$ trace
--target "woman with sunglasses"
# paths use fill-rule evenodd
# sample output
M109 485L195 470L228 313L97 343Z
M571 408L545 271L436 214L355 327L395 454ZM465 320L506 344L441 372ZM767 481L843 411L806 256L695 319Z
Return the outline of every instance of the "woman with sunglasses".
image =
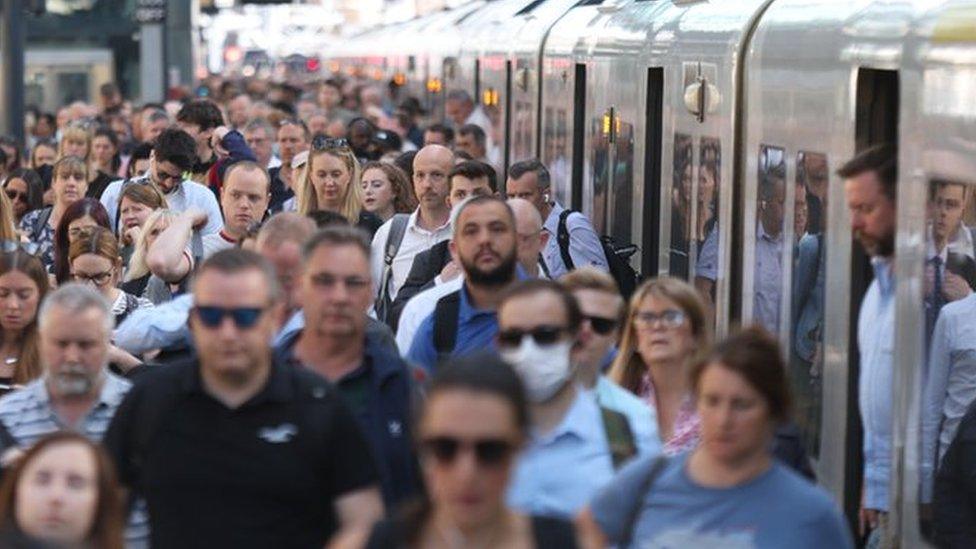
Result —
M121 278L122 266L118 243L108 228L97 227L84 230L79 237L71 242L68 255L71 281L92 285L110 304L113 312L117 326L131 313L140 308L153 306L152 302L147 299L130 294L117 287Z
M361 182L363 201L363 209L375 215L384 222L392 218L395 213L411 213L416 207L416 201L413 196L412 186L403 172L393 164L388 162L370 161L363 166Z
M695 447L700 435L700 420L696 412L687 378L690 365L694 363L697 353L708 348L710 331L706 321L706 308L697 291L689 284L676 278L662 277L645 282L635 292L631 299L618 354L611 367L609 374L610 379L648 402L657 415L658 428L666 455L674 455Z
M393 518L377 524L365 545L369 549L401 548L505 547L572 548L577 546L575 530L570 523L558 519L522 515L505 506L505 496L516 456L528 435L529 421L528 406L521 381L511 367L494 355L475 355L452 360L439 369L433 380L415 428L420 463L429 498L405 508Z
M55 254L54 275L58 284L63 284L71 279L70 273L69 246L80 237L83 231L98 227L110 229L110 224L107 212L102 204L94 198L84 198L74 203L66 209L55 230L55 239L54 246Z
M586 531L594 522L610 544L620 547L668 547L843 548L853 548L851 533L829 494L775 459L772 451L774 431L790 417L791 401L782 353L774 337L756 326L731 336L691 367L689 378L697 414L701 419L701 441L694 450L675 457L640 457L625 466L608 486L603 487L579 521Z
M367 232L371 237L382 224L382 219L363 209L362 189L360 183L361 175L359 162L344 139L335 140L317 137L313 142L303 177L298 186L297 201L298 212L303 215L320 210L327 210L339 212L351 223Z
M49 276L38 258L24 250L17 241L8 240L3 242L3 251L0 255L0 392L4 392L16 386L25 384L39 377L42 371L39 355L37 323L36 319L38 308L49 290Z
M43 207L43 183L39 175L33 170L26 168L19 168L10 173L3 184L4 193L11 203L14 225L19 224L23 217L28 213Z
M147 220L155 211L167 208L167 203L163 195L154 184L134 184L124 185L120 194L118 210L119 217L117 223L119 234L119 239L122 246L121 253L124 266L128 265L135 248L135 244Z
M41 261L49 271L53 272L55 257L54 245L55 230L68 207L84 197L87 190L90 167L83 159L73 156L67 156L58 160L54 165L52 181L53 205L25 214L20 223L20 229L29 241L38 245Z

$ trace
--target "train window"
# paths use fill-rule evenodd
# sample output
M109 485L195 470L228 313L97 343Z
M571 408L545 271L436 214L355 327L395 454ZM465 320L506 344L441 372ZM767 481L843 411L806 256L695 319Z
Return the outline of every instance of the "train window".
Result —
M709 309L714 313L716 283L719 275L719 228L718 219L721 178L721 141L714 137L702 137L700 141L698 183L695 199L695 222L692 227L692 242L694 246L695 270L694 283L704 298L713 306Z
M797 244L794 248L792 280L789 368L789 376L794 399L794 414L805 449L815 460L819 455L819 439L821 415L823 356L824 286L826 271L825 236L826 218L826 206L829 172L826 154L800 151L797 155L793 218L793 235Z
M612 203L608 204L608 226L609 234L622 242L632 242L633 178L634 126L617 118L613 135L613 153L609 176Z
M765 145L761 145L759 153L755 236L753 286L752 319L772 333L778 333L782 303L785 207L787 194L785 152L783 148Z
M693 165L693 144L692 137L686 134L676 133L674 137L674 149L673 172L671 194L671 214L669 272L672 276L687 279L689 273L690 241Z
M608 197L611 157L609 132L604 132L603 117L592 118L590 126L591 150L589 170L592 175L592 212L589 212L594 227L598 234L606 234L609 229L607 222Z

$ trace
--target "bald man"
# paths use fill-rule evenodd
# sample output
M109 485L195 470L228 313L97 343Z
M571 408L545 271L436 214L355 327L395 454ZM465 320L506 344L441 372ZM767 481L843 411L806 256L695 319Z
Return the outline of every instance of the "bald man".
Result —
M375 308L378 318L389 323L392 318L392 303L410 271L415 256L422 251L429 249L439 242L449 239L451 235L449 224L450 207L447 199L450 191L449 176L454 165L454 156L451 150L438 144L425 147L418 152L413 161L413 186L420 205L412 214L397 214L377 230L372 241L371 268L376 299Z
M528 277L535 278L549 278L541 258L541 253L548 241L549 233L543 230L543 221L537 208L527 200L518 198L506 200L515 215L517 236L517 250L518 260Z

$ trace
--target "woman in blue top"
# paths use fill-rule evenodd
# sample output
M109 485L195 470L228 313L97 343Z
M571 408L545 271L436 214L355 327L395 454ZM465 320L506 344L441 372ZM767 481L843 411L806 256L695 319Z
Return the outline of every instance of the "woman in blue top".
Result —
M649 457L632 461L598 495L580 519L585 530L599 530L608 542L623 547L656 548L673 547L772 548L853 548L851 535L837 507L827 493L775 461L770 450L775 428L789 419L790 397L781 353L777 341L760 328L748 328L721 343L691 370L690 381L701 422L701 441L693 451L670 458Z

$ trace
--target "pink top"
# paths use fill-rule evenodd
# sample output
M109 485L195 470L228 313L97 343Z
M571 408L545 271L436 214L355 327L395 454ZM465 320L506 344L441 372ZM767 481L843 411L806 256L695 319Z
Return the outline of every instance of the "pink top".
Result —
M663 442L663 453L668 456L676 455L695 448L699 441L701 433L701 423L700 418L697 414L692 398L690 394L683 399L674 422L671 436ZM643 377L638 395L643 399L656 411L658 410L653 382L649 373L645 373Z

